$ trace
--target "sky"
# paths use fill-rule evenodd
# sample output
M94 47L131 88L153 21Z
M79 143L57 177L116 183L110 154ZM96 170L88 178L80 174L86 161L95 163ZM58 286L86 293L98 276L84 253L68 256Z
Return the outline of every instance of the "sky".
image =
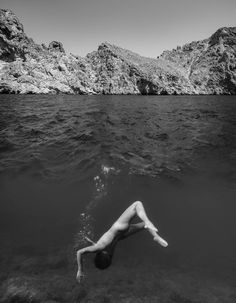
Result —
M88 53L97 49L98 45L105 41L133 51L145 56L154 58L161 54L163 50L176 48L178 46L195 40L199 40L207 38L219 28L225 26L236 26L236 0L116 0L0 0L0 8L11 9L17 16L23 24L26 33L29 37L33 38L36 43L43 43L47 44L54 40L62 42L66 52L77 55L84 56Z

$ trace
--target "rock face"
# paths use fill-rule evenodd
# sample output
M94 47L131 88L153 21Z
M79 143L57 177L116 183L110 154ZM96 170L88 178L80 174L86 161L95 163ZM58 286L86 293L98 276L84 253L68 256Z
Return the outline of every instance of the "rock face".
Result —
M24 55L26 48L32 44L34 40L29 39L24 32L23 25L19 21L17 17L10 11L4 10L0 10L0 59L7 62L11 62L19 58L25 59L25 55Z
M10 10L0 10L0 93L59 93L82 94L209 94L236 94L236 28L221 28L208 39L187 44L171 51L165 51L156 59L146 58L132 52L107 43L100 44L97 51L88 54L85 58L65 53L62 43L53 40L48 47L34 43L34 41L26 36L22 25L16 16Z
M65 51L61 42L56 41L52 41L49 45L48 49L52 51L58 51L60 52L65 53Z
M225 27L218 30L208 39L203 40L190 43L171 51L164 51L160 57L178 66L179 68L184 70L188 78L199 94L236 94L236 27L225 28Z

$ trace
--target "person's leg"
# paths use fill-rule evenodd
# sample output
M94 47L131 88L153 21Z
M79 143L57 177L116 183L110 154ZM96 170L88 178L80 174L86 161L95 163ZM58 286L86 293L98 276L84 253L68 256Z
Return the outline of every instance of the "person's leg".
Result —
M168 246L167 240L166 242L163 238L161 238L156 232L156 234L153 239L154 241L158 242L161 246L166 247ZM149 231L150 233L150 230Z
M141 223L131 224L129 225L129 229L124 233L121 239L124 239L142 230L144 230L144 226L145 226L144 222L139 222Z
M151 230L157 231L157 229L148 218L147 216L144 208L142 202L138 201L136 201L127 208L124 212L118 219L116 222L122 224L129 224L132 218L136 215L143 221L145 225L143 226L146 228L153 229Z
M161 245L165 247L169 246L168 245L168 243L162 238L157 234L158 230L148 218L146 214L145 210L142 203L140 201L137 205L137 215L142 219L145 224L144 228L146 228L153 237L153 240L157 242Z
M141 223L134 224L130 224L129 230L123 235L122 239L124 239L130 236L135 234L136 233L142 231L140 230L144 230L145 223L143 222L139 222ZM147 229L152 236L153 236L153 240L157 242L161 245L165 247L169 246L168 245L168 244L164 239L160 237L158 233L152 229L147 228Z
M166 241L160 237L157 233L157 229L149 219L147 216L144 208L142 202L138 201L137 201L132 204L132 205L128 207L125 211L119 218L116 222L122 225L125 224L129 224L131 219L136 215L143 221L143 224L138 226L137 231L143 229L141 228L146 228L153 237L154 241L156 241L161 245L165 247L168 245ZM131 235L133 232L129 234Z
M158 230L149 219L147 216L144 208L142 202L138 201L136 203L136 212L138 217L143 221L145 225L144 228L150 229L151 230L155 232L159 231Z

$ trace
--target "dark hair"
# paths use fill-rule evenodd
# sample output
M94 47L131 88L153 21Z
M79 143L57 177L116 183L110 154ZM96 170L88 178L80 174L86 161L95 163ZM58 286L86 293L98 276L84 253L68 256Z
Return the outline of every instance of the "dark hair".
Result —
M107 251L103 250L98 252L97 253L95 257L94 262L96 267L102 270L105 269L111 265L112 261L112 257Z

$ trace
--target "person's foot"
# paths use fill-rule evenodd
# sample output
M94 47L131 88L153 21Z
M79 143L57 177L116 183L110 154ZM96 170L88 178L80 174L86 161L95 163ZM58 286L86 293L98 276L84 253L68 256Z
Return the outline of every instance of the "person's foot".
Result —
M156 235L153 240L159 243L161 246L166 247L168 246L168 243L162 238L158 235Z
M153 224L153 223L149 221L150 222L146 222L144 228L153 230L153 231L157 232L158 230Z

